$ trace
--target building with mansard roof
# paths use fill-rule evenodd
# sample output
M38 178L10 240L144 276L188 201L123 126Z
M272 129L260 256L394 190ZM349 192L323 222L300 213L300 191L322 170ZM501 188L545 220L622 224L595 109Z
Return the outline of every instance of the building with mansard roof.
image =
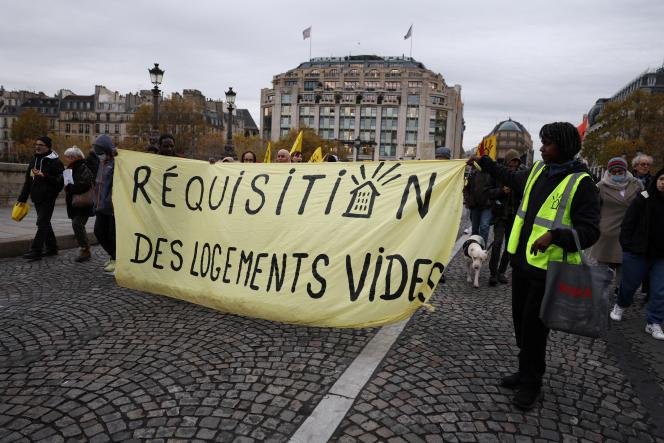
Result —
M508 118L508 120L502 121L497 124L487 136L496 136L497 154L497 159L503 159L508 150L515 149L520 155L523 162L528 165L532 164L533 156L533 142L530 134L526 128L519 122Z
M424 64L409 57L383 57L372 55L359 55L342 57L314 58L286 72L273 76L272 88L264 88L261 93L260 133L263 139L275 141L293 129L312 128L324 139L338 140L349 145L359 138L363 147L359 159L387 160L403 158L410 159L433 159L436 146L445 146L451 149L453 158L461 158L464 126L460 85L448 86L442 75L426 68Z

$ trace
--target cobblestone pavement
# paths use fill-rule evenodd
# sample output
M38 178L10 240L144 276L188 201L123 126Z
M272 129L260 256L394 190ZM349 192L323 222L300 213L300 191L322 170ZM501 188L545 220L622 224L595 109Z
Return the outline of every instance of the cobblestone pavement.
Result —
M19 259L0 259L0 441L239 441L287 441L374 334L375 330L342 330L299 327L228 315L187 303L117 287L112 277L99 271L103 260L96 249L92 262L75 264L75 249L31 264ZM637 303L609 333L607 340L591 340L560 333L552 334L542 403L525 415L511 406L511 391L496 386L497 377L514 369L516 352L512 332L508 285L487 288L487 275L483 273L481 290L467 286L458 255L447 270L447 281L432 300L437 311L416 313L361 393L330 440L372 442L473 441L664 441L661 416L664 367L664 345L644 334L643 308Z
M113 277L99 272L104 258L96 255L93 260L82 265L73 262L77 251L71 250L56 257L29 264L20 259L0 259L0 279L3 289L0 299L0 402L0 441L102 441L153 440L286 441L372 336L374 330L346 330L297 327L228 315L165 297L151 295L116 287Z
M512 391L497 386L498 377L516 370L516 347L513 339L509 285L488 288L488 275L482 274L481 289L473 289L466 283L461 259L458 254L447 271L447 281L433 300L436 311L416 314L374 374L333 436L333 441L400 442L583 441L600 442L663 441L661 414L664 344L644 334L643 313L636 307L630 316L640 318L633 324L627 322L613 327L607 340L592 340L558 332L552 333L547 356L548 366L543 385L544 399L534 410L524 414L510 404ZM632 383L644 385L652 397L646 401L652 409L645 408ZM625 358L631 359L631 369L623 367Z

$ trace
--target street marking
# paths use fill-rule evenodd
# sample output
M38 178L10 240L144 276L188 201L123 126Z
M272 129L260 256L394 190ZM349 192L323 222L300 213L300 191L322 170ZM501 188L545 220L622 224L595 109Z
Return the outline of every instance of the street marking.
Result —
M324 442L329 440L353 404L355 400L376 369L407 324L409 320L382 327L363 349L331 388L309 416L288 441L294 443ZM456 242L450 256L450 263L460 249L469 234L462 234Z
M354 402L356 398L392 345L405 327L408 321L404 320L402 322L382 327L364 348L332 387L329 392L321 401L310 415L290 439L291 443L303 443L328 441Z

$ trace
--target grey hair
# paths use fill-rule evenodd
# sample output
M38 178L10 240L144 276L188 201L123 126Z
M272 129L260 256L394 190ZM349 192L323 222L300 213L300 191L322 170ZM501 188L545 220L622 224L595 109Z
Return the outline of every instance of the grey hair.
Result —
M64 155L68 157L84 159L85 157L84 153L75 145L65 150Z
M640 162L644 160L652 164L654 158L646 154L638 154L632 161L632 167L634 167Z

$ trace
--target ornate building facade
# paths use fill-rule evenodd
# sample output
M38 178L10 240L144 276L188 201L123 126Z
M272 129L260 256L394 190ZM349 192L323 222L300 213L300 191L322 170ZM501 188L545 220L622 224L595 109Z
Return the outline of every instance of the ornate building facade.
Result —
M497 147L497 159L503 159L508 150L513 149L520 153L523 164L531 165L533 160L533 144L531 136L525 127L520 123L509 118L510 119L498 123L488 135L490 136L495 135Z
M371 55L360 55L343 57L314 58L292 70L273 76L272 87L261 90L260 132L263 139L275 141L293 129L312 128L324 139L333 139L352 145L357 139L363 148L363 159L433 159L435 147L446 146L451 149L453 158L461 158L464 126L460 85L448 86L442 75L429 70L421 63L409 57L382 57Z

